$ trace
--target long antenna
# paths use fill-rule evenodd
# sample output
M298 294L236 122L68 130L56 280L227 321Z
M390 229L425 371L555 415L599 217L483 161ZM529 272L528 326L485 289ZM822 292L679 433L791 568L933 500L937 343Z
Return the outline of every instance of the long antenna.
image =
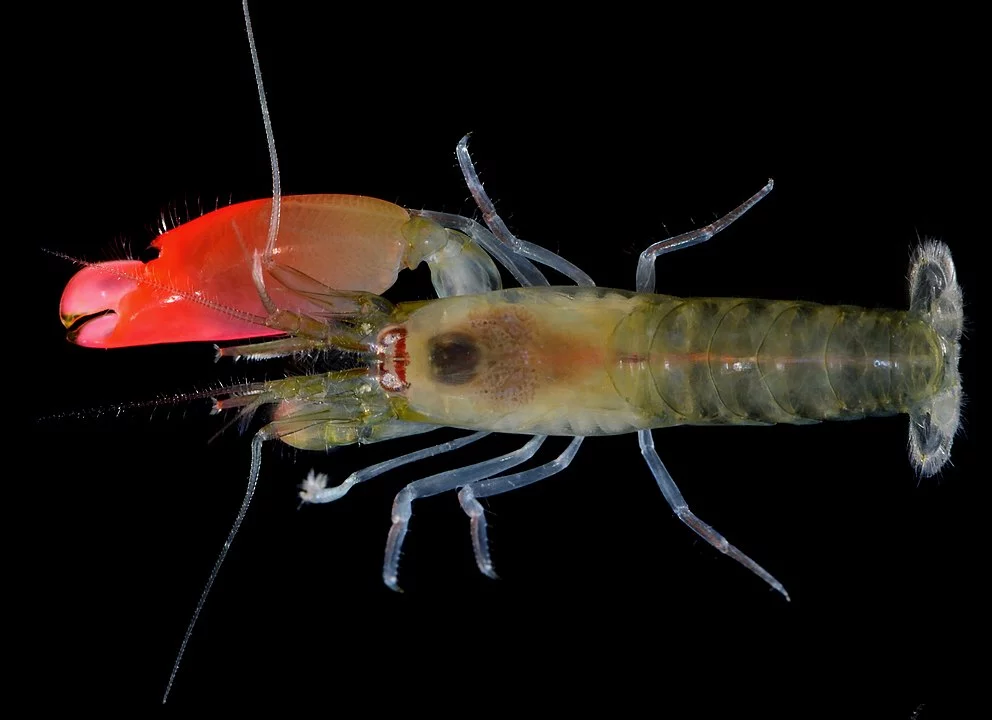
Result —
M281 183L279 167L273 131L263 83L247 1L242 0L243 12L258 93L258 97L264 126L270 161L272 180L272 200L270 212L270 219L266 245L263 258L266 263L271 259L274 250L280 224L281 210Z
M251 447L252 458L247 490L234 523L217 558L195 608L173 665L161 703L166 704L190 638L230 547L239 530L250 505L258 481L262 444L268 437L263 429L253 439ZM247 0L242 0L242 6L269 153L272 176L272 201L267 242L262 261L267 261L273 253L279 228L281 207L281 184L273 131L266 99ZM265 300L264 287L259 286L260 293Z

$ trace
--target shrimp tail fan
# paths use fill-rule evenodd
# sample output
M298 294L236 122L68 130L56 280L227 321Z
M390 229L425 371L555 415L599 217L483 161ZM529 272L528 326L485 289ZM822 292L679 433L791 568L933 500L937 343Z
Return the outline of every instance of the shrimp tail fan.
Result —
M949 459L953 440L959 426L963 395L958 365L963 324L963 297L949 248L942 242L933 239L923 241L913 254L909 272L910 311L921 315L942 340L944 377L939 391L912 409L909 424L909 451L911 464L921 476L928 477L938 472Z

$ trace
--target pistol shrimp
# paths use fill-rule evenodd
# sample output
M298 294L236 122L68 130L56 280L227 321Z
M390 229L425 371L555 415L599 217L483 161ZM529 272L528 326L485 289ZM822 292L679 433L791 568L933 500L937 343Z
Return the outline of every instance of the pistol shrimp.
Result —
M704 465L712 460L708 455L710 454L704 449L709 447L709 443L726 442L725 438L721 437L719 440L707 441L706 445L699 446L702 452L705 453L702 458L694 457L691 460L691 464L685 465L679 470L672 469L672 474L682 487L689 499L690 506L697 510L698 514L704 519L709 522L728 537L730 541L743 548L747 545L740 537L740 531L735 532L724 527L715 519L702 509L698 508L700 501L694 498L702 493L697 489L691 487L694 482L693 474L705 474ZM750 254L762 252L760 246L762 242L760 238L756 239L750 239L745 241L741 239L742 235L746 237L751 237L750 234L743 230L738 231L738 227L735 225L732 231L728 229L726 237L720 237L707 245L702 246L706 248L704 257L708 257L712 263L719 263L722 254L731 253L730 257L734 257L733 253L741 251L732 247L737 242L746 242L751 248L751 253L742 253L736 256L739 260L748 257ZM636 464L622 460L619 456L613 455L607 460L597 457L595 447L597 443L594 441L586 444L578 458L572 466L567 472L574 479L576 466L589 461L583 459L583 456L592 455L601 467L607 467L614 463L622 463L622 472L628 474L633 480L635 476L640 477L641 481L648 479L642 476L643 470L639 469ZM471 350L458 343L458 335L460 331L456 330L450 330L448 340L451 342L442 343L442 347L433 354L441 353L437 356L449 358L450 362L450 368L453 372L460 367L459 363L466 364L471 364L469 361L473 354ZM560 554L567 554L569 545L577 542L581 543L577 536L581 534L597 532L594 523L585 522L579 523L574 518L568 519L566 514L566 518L558 531L568 533L564 541L564 545L557 548L556 552ZM600 280L600 275L598 265L600 261L607 262L606 254L613 251L612 243L607 242L605 248L598 247L596 243L590 243L594 246L593 248L585 247L576 249L576 254L579 255L585 253L588 258L596 258L592 262L582 263L576 259L576 265L586 268L596 280ZM675 263L685 263L689 262L688 257L692 254L687 252L686 257L681 257L682 253L673 257L664 258L658 268L659 278L659 283L661 291L668 291L666 281L671 280L670 274ZM603 291L588 291L574 290L562 295L573 300L588 301L590 305L595 305L598 307L604 307L611 301L603 295ZM422 551L418 550L412 550L409 556L405 556L403 570L406 575L402 576L415 582L416 575L424 570L425 563L415 561L415 555ZM632 255L628 254L626 258L627 262L622 263L627 273L627 279L614 279L612 274L607 275L609 284L618 287L632 287L635 285L631 281L633 274L632 269L635 264L636 254ZM532 467L536 468L541 467L546 467L545 463L549 460L553 460L556 455L567 461L575 457L574 453L577 449L577 442L572 442L563 447L556 447L553 455L540 462L532 463ZM481 569L486 570L492 569L486 564L488 559L483 551L485 547L484 538L478 529L474 535L476 548L475 555L480 561ZM641 516L640 522L648 522L662 524L669 522L667 513L663 513L664 505L656 508L646 516ZM893 260L901 255L891 249L891 244L885 248L888 253L885 263L879 263L878 268L880 274L885 269L891 268L893 274L897 277L902 270L893 266ZM766 467L760 466L747 469L748 480L752 479L751 477L753 468L753 479L760 482L766 480L768 476L772 474L772 470ZM472 494L467 494L463 492L461 495L462 505L468 511L477 512L478 508L477 504L478 498L473 498ZM419 520L422 505L425 511L428 503L415 503L413 506L418 514L414 518L410 527L415 529L428 525L429 521L425 520L421 524ZM567 236L561 240L559 245L553 248L559 251L561 255L568 258L572 257L572 249L570 245L570 241ZM511 177L508 173L505 179L498 183L494 180L492 180L494 191L503 194L508 194L509 188L505 186L509 184ZM512 572L512 565L514 561L510 559L503 560L500 554L500 546L497 545L495 551L497 555L496 560L500 567L506 569L506 572ZM623 292L618 292L610 296L615 299L611 302L623 303L636 301L636 296L630 295ZM762 557L758 548L752 547L747 547L745 551L747 555L753 558L759 563L772 565ZM653 462L653 457L651 454L651 447L647 443L646 437L642 435L641 442L642 451L648 456L649 464ZM350 473L343 473L335 469L330 470L332 484L336 483L345 478ZM747 292L748 284L745 280L737 280L733 286L734 291L740 290L741 293ZM684 440L688 433L697 433L706 436L710 431L702 429L690 429L679 431ZM626 448L626 444L619 443L615 441L601 441L609 444L606 446L611 448L611 452L616 451L622 448ZM776 576L790 571L782 566L784 564L780 561L774 564L774 572ZM484 460L491 455L475 448L472 452L477 453L473 462ZM622 250L626 250L629 253L635 246L634 241L624 239ZM457 466L456 462L452 459L453 465L436 464L439 473ZM705 557L708 547L705 547L694 554L693 559L697 561L702 557ZM641 284L643 286L637 289L644 291L649 290L647 279L642 271ZM835 294L829 294L826 296L830 299L836 298L838 302L846 299L843 293L839 292ZM311 485L308 491L310 494L308 499L316 499L315 495L317 495L320 488L315 487ZM499 536L501 539L512 532L510 528L506 526L509 521L504 519L504 529ZM857 278L853 277L849 283L845 282L844 285L850 285L852 290L858 293L857 284L858 286ZM665 538L665 543L676 542L678 541L674 538L681 537L680 533L676 532ZM411 469L406 471L404 477L412 480L416 479L418 473ZM391 576L387 569L385 576L387 584L395 584L395 571ZM636 248L637 253L650 243L645 239L643 243L638 237ZM777 589L781 586L777 581L771 581L766 577L767 573L763 574L759 572L759 575L768 581L771 586ZM784 291L784 297L800 296L800 292L794 292L790 287ZM664 561L667 565L675 561L673 557L674 553L666 551L666 556ZM663 447L667 431L658 435L659 450ZM900 238L896 247L903 248L910 243L907 238ZM273 109L276 116L277 132L277 136L282 143L282 136L278 134L279 122L279 109ZM724 588L723 592L736 592L735 583L729 583ZM385 306L372 308L374 312L394 312ZM714 573L718 572L717 567L710 564L706 564L706 569L707 573L713 572ZM864 303L869 305L872 301L870 295L866 291L866 294L857 296L857 298L866 297ZM593 487L587 487L586 490L600 494L600 489L597 482ZM268 384L263 392L269 393L276 392L274 384ZM739 222L742 224L752 222L752 216L748 215ZM830 437L836 440L839 436L837 430L830 430ZM648 502L648 495L645 493L638 496L641 502ZM685 280L683 287L687 288L691 288L694 283L690 280ZM469 512L478 527L478 520L485 515L473 515ZM548 554L549 561L555 562L559 560L553 553ZM385 341L390 339L388 335L379 338L383 345L388 345ZM755 211L756 217L753 221L758 223L762 222L760 214ZM466 453L462 453L456 457L462 458L459 462L465 463ZM425 309L445 307L442 305L426 305ZM799 438L798 434L789 431L789 437L792 439ZM387 452L378 459L386 459L394 455L390 453ZM447 163L441 162L443 169L450 172L450 168ZM379 328L381 330L395 323L391 320L386 324ZM653 232L655 237L661 237L663 236L656 228ZM561 487L561 483L559 483L559 492L564 493L568 493L567 489ZM568 565L576 570L580 566L578 562ZM494 429L505 430L514 430L514 428L506 427L502 426ZM729 208L741 198L736 198L726 206ZM527 236L532 236L538 238L542 237L539 233L532 234L528 232ZM720 292L720 289L715 285L711 287L714 293ZM891 455L887 453L887 466L891 465ZM611 492L610 488L602 488L603 495ZM510 290L511 296L517 298L525 296L511 294L518 291ZM678 291L680 295L690 294L692 290L686 291ZM319 572L323 572L326 563L321 562ZM659 542L653 535L649 535L652 543ZM396 531L392 533L394 542L400 532ZM265 288L271 284L277 284L269 280L264 283ZM277 304L285 299L282 298L272 298ZM693 572L692 576L694 583L697 579L698 573ZM655 569L641 569L654 574L657 570ZM747 526L743 520L738 527L742 529ZM425 583L421 581L418 591L422 591ZM474 312L470 309L456 311L468 313ZM261 487L265 485L265 471L263 470L263 479ZM388 446L382 446L378 449L382 452L386 450ZM753 442L761 442L756 438L755 433L748 433L755 437ZM300 445L306 446L310 443L310 439L306 442L301 442ZM415 362L412 352L409 359L411 363ZM638 354L631 352L630 358L636 358ZM362 454L363 459L368 458L369 454L367 452ZM885 436L885 442L891 442L891 437ZM266 460L265 465L270 467L273 463ZM375 317L374 322L382 322L381 318ZM770 535L768 542L770 544L775 541ZM783 267L789 266L791 263L782 262ZM432 355L432 350L426 349L427 355ZM279 474L285 474L285 468L279 470ZM809 294L812 297L817 297L817 293L813 292ZM434 444L428 443L426 438L431 436L425 436L424 440L424 444ZM467 422L458 423L466 426L472 424ZM713 268L705 268L705 272L709 273ZM505 511L503 514L504 518L511 513ZM453 484L452 489L453 493L458 487ZM669 493L669 499L678 499ZM540 552L536 546L531 552ZM769 209L765 208L762 212L771 213ZM347 338L341 337L342 342L348 342ZM402 507L399 515L402 520L403 512ZM386 289L384 286L381 290L376 288L377 293ZM355 497L349 497L348 502L355 500ZM556 537L560 543L562 538L557 535L553 537ZM685 568L687 563L681 563L680 567ZM193 656L192 653L186 662L190 662ZM850 433L855 432L848 428L845 432ZM666 462L672 463L677 461L673 461L666 458ZM784 580L784 585L789 586L788 580ZM728 434L718 431L712 431L724 435ZM491 454L494 456L500 456L499 452ZM741 576L736 576L737 581L742 580ZM588 553L589 544L584 545ZM719 245L718 249L712 248L713 245ZM591 569L587 569L587 574L594 571ZM806 293L801 291L801 296L805 297ZM384 167L380 167L379 171L385 171ZM657 497L653 501L662 502ZM395 541L391 547L395 549L396 545ZM713 206L708 206L707 209L711 211ZM353 412L346 407L344 411ZM337 454L336 458L342 457L342 454ZM643 561L648 559L644 556L641 556ZM679 592L676 588L670 592ZM708 222L713 217L706 217ZM392 553L395 561L396 552ZM892 304L895 304L896 300L892 299ZM395 355L391 360L395 363ZM238 542L242 542L245 538L241 538ZM244 568L241 572L249 572ZM653 468L657 474L657 467ZM663 169L658 173L664 173ZM677 292L673 288L671 292ZM101 361L106 360L102 356ZM806 432L818 432L808 430ZM882 446L881 441L877 445ZM526 468L523 472L529 472ZM455 482L461 482L457 478ZM340 514L334 516L340 518ZM765 286L762 290L767 291ZM531 474L530 478L536 477ZM561 454L564 450L565 456ZM798 257L793 260L800 260ZM390 369L384 366L387 371ZM730 196L733 197L732 190ZM604 284L601 280L599 284ZM356 290L365 288L355 288ZM224 338L214 338L219 340ZM834 466L835 471L838 466ZM515 470L507 472L517 472ZM626 488L624 490L620 492L626 492ZM580 543L579 547L584 547ZM745 472L742 468L741 473ZM564 558L560 559L567 562ZM749 186L747 189L752 190ZM454 302L462 302L460 301L451 301ZM556 433L547 433L550 434L558 434ZM520 223L521 227L524 223ZM411 371L415 370L411 367ZM515 431L519 431L518 427ZM417 531L414 531L415 536ZM488 287L486 289L493 289ZM555 467L552 469L559 469Z

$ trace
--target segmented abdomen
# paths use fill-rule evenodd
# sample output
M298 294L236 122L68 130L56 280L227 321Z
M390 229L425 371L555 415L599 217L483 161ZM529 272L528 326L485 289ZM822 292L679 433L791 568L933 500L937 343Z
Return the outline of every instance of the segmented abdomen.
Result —
M624 398L660 419L657 425L713 423L800 423L904 412L939 389L943 374L943 353L938 335L921 317L907 312L752 299L676 298L657 296L624 319L613 335L620 358L611 374L615 387Z

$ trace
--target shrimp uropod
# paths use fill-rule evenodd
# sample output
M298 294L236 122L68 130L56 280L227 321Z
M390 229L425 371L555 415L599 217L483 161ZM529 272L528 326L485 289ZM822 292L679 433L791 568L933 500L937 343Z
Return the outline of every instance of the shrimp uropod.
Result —
M465 380L465 376L470 376L480 363L489 362L478 357L479 349L465 338L465 331L461 326L449 328L432 336L428 335L417 335L420 351L419 360L422 361L426 358L432 358L436 361L427 366L426 371L423 365L417 367L418 358L410 351L408 360L401 355L395 353L391 354L389 348L396 350L399 332L397 333L393 326L415 321L417 312L438 312L445 316L446 321L455 316L468 318L474 314L485 316L487 311L467 306L477 304L477 300L459 300L455 298L449 300L426 304L422 307L413 307L408 309L401 307L401 316L390 316L387 320L374 319L379 323L375 335L375 344L386 350L379 354L373 369L380 374L378 378L379 387L388 390L382 386L381 379L391 373L399 384L408 382L412 388L415 383L406 375L400 377L397 373L398 368L404 373L409 373L421 378L434 374L434 379L440 383L432 388L459 387L468 384L472 380ZM601 308L606 308L609 303L614 303L617 307L610 311L616 314L609 322L602 320L604 325L612 323L615 328L621 317L631 317L634 308L622 304L639 302L636 296L621 292L610 294L606 291L592 290L580 290L558 291L554 296L538 297L538 290L531 295L524 291L507 290L502 297L508 303L521 306L528 312L537 312L535 308L544 306L549 298L554 297L556 302L565 299L571 302L578 303L588 301L589 305L595 308L594 312L599 312ZM483 494L474 492L461 494L462 506L475 522L475 527L479 527L478 523L480 515L472 515L472 512L477 512L480 507L479 500ZM493 430L504 432L509 430L513 432L513 427L498 423L494 426L490 426L485 422L474 423L464 420L447 424L459 425L480 431ZM633 350L623 358L628 367L653 363L650 346L646 355L639 355ZM436 424L437 419L443 419L438 415L427 412L422 404L413 408L410 418L416 415L416 421ZM480 531L477 528L475 537L476 556L479 561L480 569L491 571L491 567L486 564L487 557L484 552L485 546L484 542L480 540ZM320 443L327 444L327 436L323 435L317 439L308 436L304 438L305 432L299 431L303 434L296 433L298 442L295 444L300 447L313 447ZM934 262L930 263L919 263L917 267L943 267L943 280L947 281L947 266L940 266L941 251L933 250L930 255ZM569 434L562 431L562 425L556 428L545 425L535 424L530 429L538 434ZM953 328L942 335L938 333L935 340L932 334L927 336L922 342L931 348L940 344L941 338L947 339L953 337ZM312 481L304 490L309 500L318 499L319 493L322 489L319 482ZM563 462L572 461L577 445L573 443L557 450L556 454L564 451L564 455L559 455ZM588 418L574 418L568 428L575 434L593 434L587 428L581 432L576 432ZM266 393L280 393L286 385L279 386L278 381L274 381L266 384L260 391ZM630 389L618 392L616 396L628 402L636 392L643 392L643 388L637 385L637 389ZM649 463L653 462L650 443L647 436L642 435L641 442L642 451L648 457ZM275 422L286 422L287 417L291 419L299 411L299 407L287 409L288 415L281 416L277 415ZM507 395L520 392L520 387L508 389L505 385L496 390L497 394ZM334 412L354 413L353 409L346 405L334 405ZM624 382L622 378L613 377L608 379L615 391L618 385L623 386ZM535 321L533 317L526 318L516 317L513 322L525 326L530 322ZM711 311L714 313L721 312L720 318L727 318L733 307L729 307ZM619 431L619 426L613 427L606 421L598 421L600 426L607 425L603 429L607 431ZM396 312L384 305L374 308L373 312L391 313ZM300 402L299 388L293 388L294 397L278 398ZM477 317L465 322L474 322L476 326L485 326L487 321L483 316L481 320ZM575 362L582 362L583 355L580 348L576 348L571 357L579 359ZM407 508L401 503L399 510L393 513L402 520ZM666 498L671 502L678 504L678 496L671 493L670 488ZM395 577L391 577L387 569L385 576L386 584L395 584ZM936 280L932 280L929 285L917 283L917 287L933 287L939 284ZM568 255L568 245L564 241L561 245L561 251L563 255ZM648 283L642 278L640 291L649 291ZM437 401L441 396L436 392L431 392L428 399ZM497 334L504 333L509 329L505 324L497 328ZM465 401L469 407L475 406L478 410L477 399ZM451 489L457 488L462 480L455 477ZM749 550L748 554L762 562L757 552ZM408 333L403 340L409 348L412 343ZM578 336L578 332L566 333L566 337L574 339ZM317 402L325 409L330 403L323 399ZM935 397L943 386L935 387L931 397ZM682 357L691 357L697 351L682 353ZM558 399L547 402L552 407L557 407ZM487 456L478 450L478 460L482 460ZM556 347L561 348L562 338L555 340ZM336 378L335 381L348 382L350 378ZM346 476L334 477L331 482L335 483ZM416 334L416 329L403 328L409 333ZM933 427L924 423L917 423L917 427ZM530 331L525 327L519 331L525 335ZM764 417L753 417L751 421L762 421ZM432 327L441 323L432 321L427 326ZM839 318L832 317L830 322L839 322ZM707 430L695 430L694 432L705 434ZM582 454L594 451L586 447ZM576 534L578 530L569 530L571 536ZM362 412L368 412L369 408L363 405ZM718 420L722 423L728 422L725 417ZM932 303L937 295L926 300ZM760 312L771 312L766 308L762 308ZM326 391L326 386L321 386L320 392ZM672 398L668 398L668 402L677 404ZM630 425L628 429L637 429L636 425ZM490 286L479 290L493 290ZM687 381L690 387L694 381L690 379ZM741 542L732 537L730 542ZM928 435L921 440L926 444ZM399 392L399 388L394 388L391 392ZM519 426L515 432L520 432L523 428ZM635 378L632 382L636 385L639 381ZM265 399L271 399L276 396L269 395ZM709 310L700 311L704 316ZM410 527L417 527L416 520ZM404 318L398 323L396 321L398 317ZM828 381L836 380L828 375ZM394 537L401 533L397 531L393 533ZM547 467L539 463L536 467ZM712 386L719 389L719 383ZM402 361L397 366L397 358ZM938 417L943 418L943 414L938 413ZM519 336L513 342L519 342ZM776 398L776 404L782 401ZM659 472L655 465L654 472ZM713 524L720 528L714 520ZM430 213L424 216L430 218ZM355 389L349 385L349 390ZM730 407L725 402L724 407ZM699 512L705 518L706 514ZM517 367L514 372L521 370ZM663 268L658 271L664 273ZM928 271L922 273L927 276ZM709 337L713 337L714 330ZM769 319L774 321L770 314ZM337 388L344 387L338 384ZM351 310L345 310L346 314ZM559 469L556 465L553 469ZM531 475L531 479L537 476ZM507 565L501 562L501 566ZM708 570L714 571L713 567ZM730 532L726 531L729 537ZM891 319L889 315L885 317ZM555 459L552 457L547 460Z

